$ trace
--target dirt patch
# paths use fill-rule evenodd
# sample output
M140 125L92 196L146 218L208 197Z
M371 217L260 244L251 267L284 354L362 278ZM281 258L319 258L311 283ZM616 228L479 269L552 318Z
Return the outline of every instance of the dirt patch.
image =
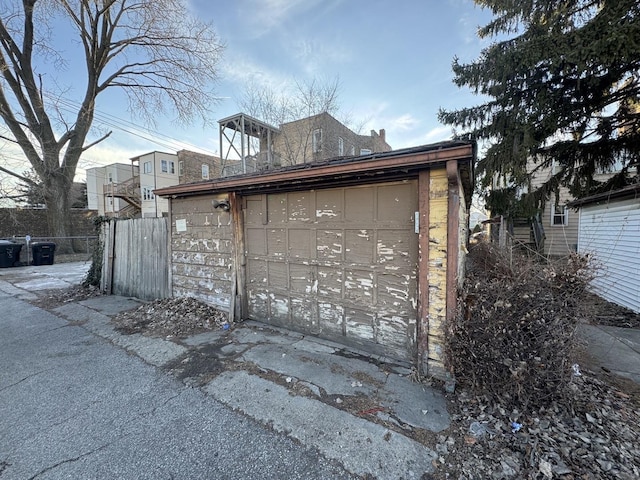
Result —
M632 395L600 379L595 373L584 369L579 376L574 376L570 386L571 393L563 403L555 402L546 408L530 411L511 410L482 396L473 396L464 390L448 396L452 423L450 428L436 437L435 449L438 456L434 478L486 478L577 479L634 479L640 477L640 452L636 446L640 433L640 412Z
M189 380L184 383L200 386L206 384L226 369L224 361L218 357L216 345L207 345L196 350L192 350L183 356L165 365L164 369L182 381Z
M164 299L146 303L135 309L123 312L112 318L116 330L124 334L140 333L152 337L168 337L185 338L196 334L219 329L228 324L228 314L198 300L188 297L181 297L177 298Z
M64 304L78 302L91 298L104 295L97 287L91 286L83 286L79 285L63 289L56 289L44 290L36 292L38 295L37 299L29 301L30 303L40 308L50 311Z
M591 293L586 294L585 309L588 313L587 320L593 324L619 327L626 328L640 328L640 314L632 311L621 306L607 301Z

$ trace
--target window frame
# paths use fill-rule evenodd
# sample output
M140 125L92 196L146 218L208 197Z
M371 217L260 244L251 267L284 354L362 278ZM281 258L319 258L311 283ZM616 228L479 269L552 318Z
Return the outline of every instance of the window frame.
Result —
M339 136L338 139L338 155L340 156L344 156L344 140L343 138Z
M154 188L153 187L145 186L146 187L142 187L142 195L143 201L150 201L155 199L155 196L153 192Z
M569 208L565 205L558 205L552 204L550 212L550 227L563 227L568 226L569 222L568 213L569 215ZM556 212L556 208L562 208L562 212ZM556 220L562 220L558 222Z
M323 142L322 128L318 128L313 130L312 135L312 149L313 153L320 153L322 150L322 140Z
M201 176L203 180L209 180L210 178L210 168L208 164L202 164L201 169ZM206 173L205 175L205 171L206 169Z

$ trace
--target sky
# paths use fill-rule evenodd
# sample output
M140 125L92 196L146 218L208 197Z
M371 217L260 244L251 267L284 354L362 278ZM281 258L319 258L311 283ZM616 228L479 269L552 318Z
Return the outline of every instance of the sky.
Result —
M240 112L239 102L249 83L281 91L298 82L340 80L339 102L341 114L352 119L355 124L365 123L362 133L385 128L388 143L395 149L433 143L450 138L452 128L440 124L437 119L438 108L454 109L479 103L480 98L454 84L451 63L456 56L463 62L470 62L478 57L487 40L480 41L476 35L477 28L490 20L491 14L468 0L237 0L228 3L216 0L189 0L190 8L197 17L211 22L225 47L214 88L219 100L212 108L214 121ZM151 132L142 130L143 125L128 113L125 95L111 93L97 99L96 132L114 131L108 139L87 151L82 159L76 180L82 180L85 168L119 162L128 163L130 158L154 150L172 152L185 148L211 154L219 154L217 124L204 128L197 123L187 128L172 123L170 115L157 118ZM49 68L45 81L72 96L82 59L61 31L56 33L68 47L62 53L69 56L63 68ZM8 152L5 146L0 148L14 169L21 163L20 152Z

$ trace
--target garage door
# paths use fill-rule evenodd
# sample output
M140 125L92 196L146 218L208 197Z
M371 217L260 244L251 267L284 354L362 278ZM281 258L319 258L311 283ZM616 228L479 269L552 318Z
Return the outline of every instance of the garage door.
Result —
M416 341L417 257L418 240L414 224L414 212L418 210L417 181L407 181L374 185L271 194L246 197L244 204L248 317L253 319L334 340L379 354L410 361L414 358Z

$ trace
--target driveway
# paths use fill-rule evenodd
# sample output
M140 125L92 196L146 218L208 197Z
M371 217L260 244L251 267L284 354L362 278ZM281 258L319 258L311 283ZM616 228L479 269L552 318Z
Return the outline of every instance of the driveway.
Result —
M92 479L249 478L281 479L286 478L353 478L342 467L309 448L271 430L224 406L201 390L187 386L87 330L0 292L1 327L0 349L0 479L49 479L72 478Z
M37 291L79 283L87 266L69 265L0 270L0 327L3 331L0 346L0 390L0 479L11 478L346 478L420 478L432 471L436 454L411 435L428 435L445 430L450 425L445 400L437 390L409 381L407 368L386 365L384 369L333 344L249 323L229 331L215 331L179 341L135 335L123 335L115 331L109 317L138 305L139 300L114 296L97 297L60 306L52 314L23 301L36 298Z

